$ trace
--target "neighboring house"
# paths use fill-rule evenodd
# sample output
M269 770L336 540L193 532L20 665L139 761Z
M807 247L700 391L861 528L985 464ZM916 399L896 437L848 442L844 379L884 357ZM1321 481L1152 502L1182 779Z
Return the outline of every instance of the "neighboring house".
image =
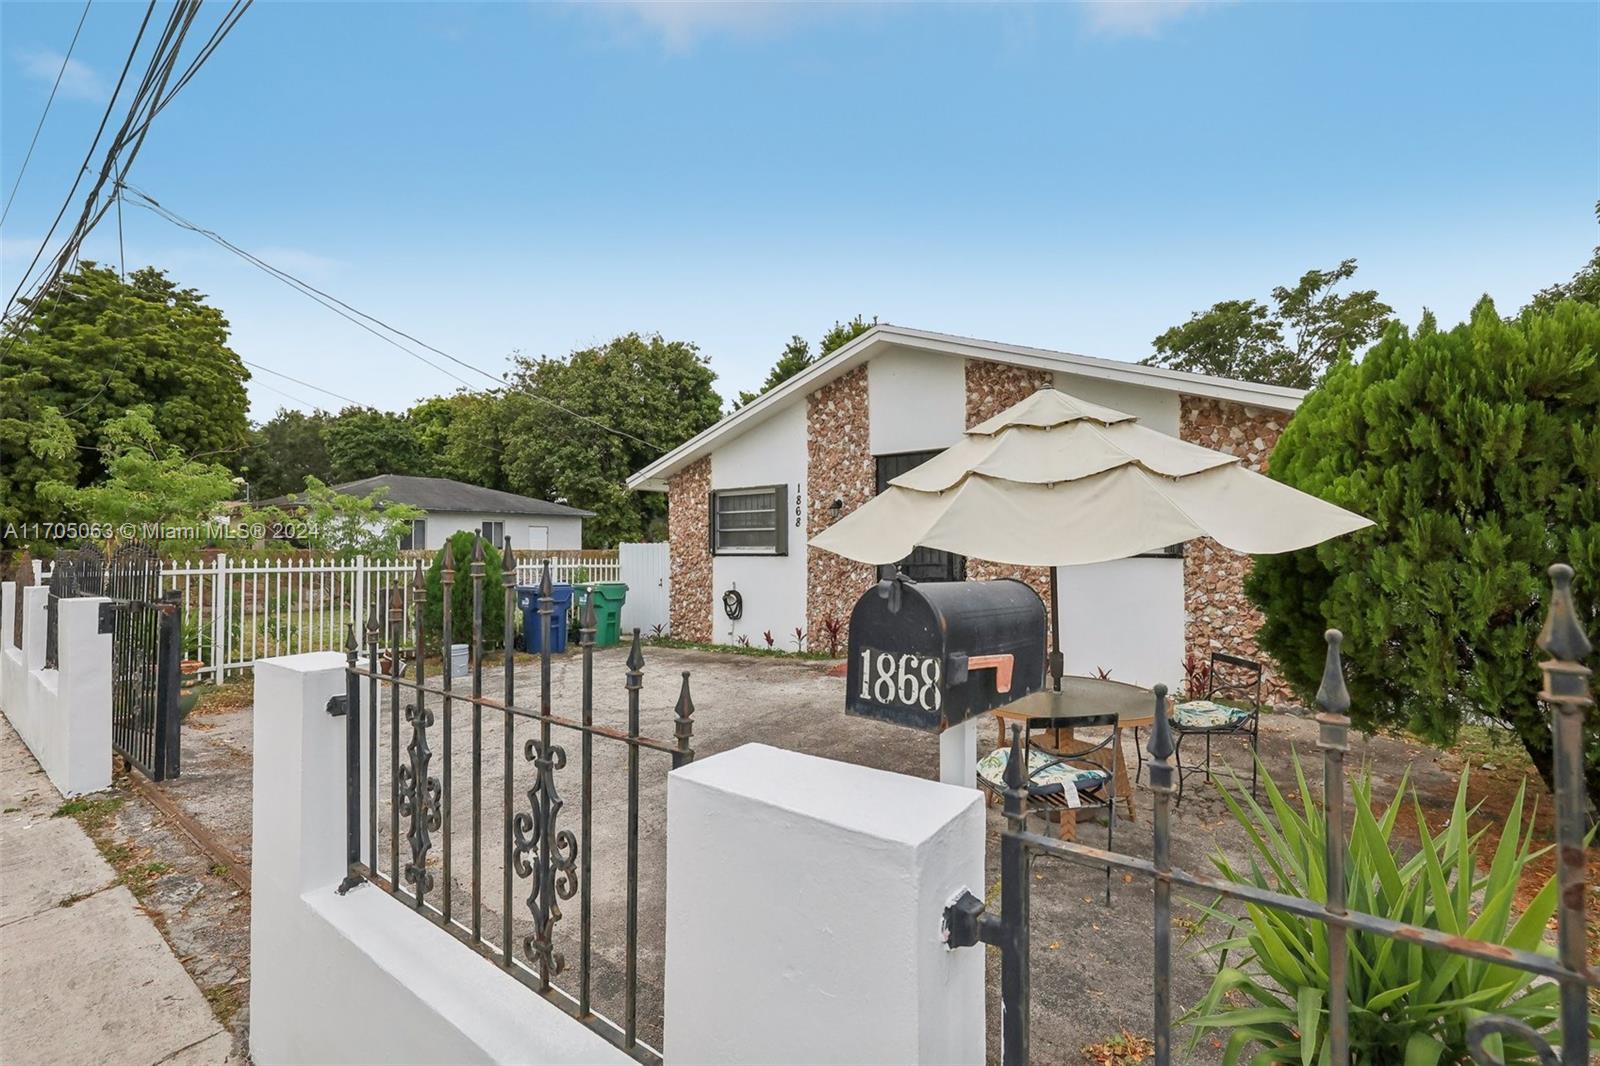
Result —
M399 475L380 475L331 487L338 492L363 498L377 489L388 489L384 501L413 505L428 513L413 523L411 532L399 545L404 549L431 549L440 547L449 536L461 530L480 531L499 547L509 535L514 550L581 549L583 520L594 512L448 479ZM300 498L287 496L265 502L278 505L298 503Z
M873 568L807 546L808 539L879 492L889 480L957 441L965 429L1047 386L1135 415L1147 426L1242 458L1251 468L1264 471L1269 452L1305 392L1035 348L995 343L881 324L630 477L630 488L669 494L672 634L683 639L731 643L743 636L760 647L768 630L780 646L793 646L795 629L803 629L810 647L822 647L829 622L846 622L854 600L878 578ZM1203 539L1157 555L1061 569L1062 648L1069 673L1109 669L1114 679L1181 686L1184 654L1218 649L1253 656L1260 618L1241 591L1250 561ZM919 581L1022 576L1043 593L1049 572L918 550L903 566ZM725 592L740 593L743 615L734 621L722 607Z

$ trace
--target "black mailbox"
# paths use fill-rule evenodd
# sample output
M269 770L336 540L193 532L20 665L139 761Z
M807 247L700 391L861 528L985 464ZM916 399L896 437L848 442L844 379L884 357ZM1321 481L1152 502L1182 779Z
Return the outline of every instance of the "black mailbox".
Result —
M1047 621L1044 606L1034 589L1017 580L918 583L901 577L880 582L856 602L850 619L846 712L935 733L1044 689Z

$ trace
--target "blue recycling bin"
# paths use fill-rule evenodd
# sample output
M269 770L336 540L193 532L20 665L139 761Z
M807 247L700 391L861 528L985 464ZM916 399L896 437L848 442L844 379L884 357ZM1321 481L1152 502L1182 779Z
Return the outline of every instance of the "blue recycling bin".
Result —
M517 586L517 603L523 615L523 647L525 651L537 653L543 650L541 640L539 608L539 589L535 586ZM553 612L550 618L550 651L555 652L565 652L567 645L567 619L574 588L569 584L555 583L552 587Z

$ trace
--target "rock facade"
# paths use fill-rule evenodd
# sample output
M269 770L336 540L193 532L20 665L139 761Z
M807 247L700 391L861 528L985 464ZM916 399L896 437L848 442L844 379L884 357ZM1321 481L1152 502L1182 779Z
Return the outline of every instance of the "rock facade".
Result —
M807 465L806 535L808 540L875 496L877 471L870 447L867 369L862 365L807 396ZM807 546L807 640L809 649L825 650L830 643L829 628L835 625L841 655L847 642L849 613L859 596L876 581L876 568ZM843 503L837 511L832 507L835 499Z
M711 477L711 461L709 455L686 467L668 480L668 514L671 585L670 604L671 635L679 639L704 642L711 641L712 559L709 541L708 512Z
M981 360L967 360L965 369L966 391L966 426L970 428L1021 401L1041 389L1053 386L1053 376L1047 371ZM1016 578L1024 581L1034 588L1045 602L1048 616L1049 594L1049 568L1020 566L968 558L965 575L971 580L989 580L1003 578Z
M1223 651L1262 661L1264 668L1263 697L1269 703L1295 703L1291 690L1279 678L1277 665L1262 653L1255 638L1264 618L1247 597L1243 586L1252 566L1251 557L1228 550L1207 537L1186 544L1184 563L1185 640L1187 652L1204 661L1214 651ZM1248 468L1265 474L1269 457L1287 420L1287 413L1219 400L1185 395L1181 397L1179 435L1182 440L1240 457Z

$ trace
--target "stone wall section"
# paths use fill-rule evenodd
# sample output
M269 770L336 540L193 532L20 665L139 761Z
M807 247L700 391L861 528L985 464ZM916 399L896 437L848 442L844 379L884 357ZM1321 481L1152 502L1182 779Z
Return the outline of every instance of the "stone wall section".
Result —
M678 639L705 642L711 641L712 562L709 540L709 497L711 477L711 458L707 456L686 467L668 480L668 513L671 585L670 594L670 616L671 634Z
M1255 636L1264 619L1244 593L1244 582L1253 564L1249 556L1227 550L1209 537L1187 543L1184 561L1185 649L1198 659L1207 660L1212 651L1223 651L1262 661L1264 668L1263 698L1270 703L1291 703L1296 701L1288 686L1279 679L1277 666L1261 652ZM1179 436L1182 440L1241 458L1247 468L1265 474L1270 453L1289 417L1288 413L1209 398L1185 395L1181 397Z
M968 360L965 367L966 389L966 426L970 428L1021 401L1041 389L1053 386L1053 376L1047 371L981 360ZM969 580L1020 579L1034 588L1045 602L1048 616L1049 594L1049 568L1021 566L968 558L965 574Z
M867 369L862 365L807 396L807 469L806 532L808 540L875 496L876 468L870 445ZM860 595L876 581L876 567L807 546L807 642L811 650L827 650L829 623L838 625L840 655L847 643L849 612ZM843 504L837 511L832 506L836 499Z

